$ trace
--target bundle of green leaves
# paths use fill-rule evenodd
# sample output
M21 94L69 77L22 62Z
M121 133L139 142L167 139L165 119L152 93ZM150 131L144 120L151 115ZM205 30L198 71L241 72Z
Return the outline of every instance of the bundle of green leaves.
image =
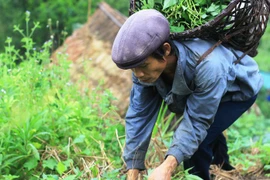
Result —
M200 26L213 19L223 10L225 9L230 2L230 0L221 0L217 1L211 0L142 0L142 5L139 9L155 9L161 12L167 18L170 23L171 32L180 32Z

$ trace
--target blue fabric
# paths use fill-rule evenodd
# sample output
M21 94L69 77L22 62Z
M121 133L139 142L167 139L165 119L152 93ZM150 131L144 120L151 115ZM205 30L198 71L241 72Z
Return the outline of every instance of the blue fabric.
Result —
M173 141L166 155L174 155L179 163L188 159L193 155L207 135L207 130L213 122L219 106L221 102L236 101L245 101L256 95L262 86L263 82L256 63L251 57L245 56L238 65L233 63L237 59L236 55L240 56L242 52L230 49L223 46L219 46L198 65L197 64L199 57L215 43L197 39L193 39L192 41L174 42L179 52L176 70L173 83L172 85L168 85L160 77L155 83L149 84L145 84L141 82L133 75L133 85L130 97L130 104L126 116L126 144L123 156L128 168L145 169L144 162L145 156L150 140L152 132L162 100L164 100L172 112L183 115L181 122L174 134Z
M192 169L188 172L199 176L205 180L210 180L209 172L209 168L211 163L216 164L220 166L225 165L229 166L229 157L227 153L228 147L227 149L226 140L222 133L226 129L238 119L245 111L249 109L256 99L256 96L246 101L240 102L236 102L230 101L221 103L216 114L214 122L207 131L207 136L200 145L198 149L195 153L190 159L184 161L184 169Z

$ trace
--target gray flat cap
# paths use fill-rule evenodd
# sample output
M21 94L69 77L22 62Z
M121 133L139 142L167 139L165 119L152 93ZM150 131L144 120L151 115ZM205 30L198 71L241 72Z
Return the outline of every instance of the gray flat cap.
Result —
M170 34L169 23L167 19L158 11L153 9L148 9L146 10L142 10L135 13L128 18L122 26L117 34L113 44L112 51L112 59L120 69L128 69L133 68L143 63L148 56L150 55L168 39Z

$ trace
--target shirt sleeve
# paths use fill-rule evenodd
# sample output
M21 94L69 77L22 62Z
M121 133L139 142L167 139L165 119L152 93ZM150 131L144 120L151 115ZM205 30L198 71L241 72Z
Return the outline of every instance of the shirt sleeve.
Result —
M127 166L127 169L137 169L144 170L145 166L144 162L146 153L148 148L151 137L152 132L158 113L160 107L162 102L162 98L156 91L154 86L149 86L141 85L136 78L133 77L133 86L131 91L130 100L130 104L126 116L126 145L125 145L123 157Z
M196 87L195 91L188 97L183 116L182 120L179 126L176 130L174 134L173 141L166 155L173 155L177 160L179 164L184 160L189 159L195 152L200 144L205 138L207 134L207 129L209 128L213 121L222 97L225 93L227 88L227 84L226 75L223 71L223 67L216 63L209 63L209 61L200 64L196 73L195 81ZM213 58L211 61L215 61Z

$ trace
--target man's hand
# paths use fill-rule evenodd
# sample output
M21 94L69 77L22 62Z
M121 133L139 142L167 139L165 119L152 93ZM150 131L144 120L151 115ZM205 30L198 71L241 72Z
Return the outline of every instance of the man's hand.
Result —
M129 169L127 173L127 180L138 180L139 174L139 170L137 169Z
M155 169L154 170L148 179L149 180L171 180L171 176L173 172L177 166L178 163L177 162L176 158L173 156L169 155L163 163Z

